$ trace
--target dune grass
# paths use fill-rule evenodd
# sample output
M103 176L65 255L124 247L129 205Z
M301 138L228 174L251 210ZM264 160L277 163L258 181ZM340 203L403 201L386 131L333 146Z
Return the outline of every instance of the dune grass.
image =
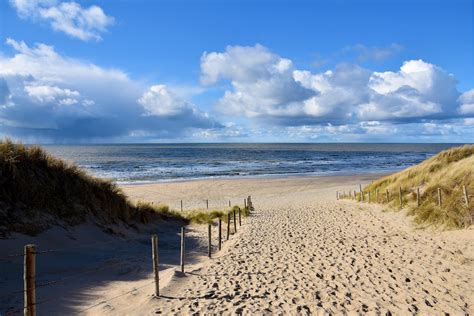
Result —
M390 191L390 200L388 204L394 208L400 208L399 196L399 188L402 188L403 208L408 208L408 213L414 216L416 222L420 224L442 226L446 228L463 228L473 224L474 208L473 198L474 192L474 145L466 145L461 147L457 147L443 151L417 165L413 166L395 174L384 177L374 182L363 189L365 193L371 192L373 202L376 198L376 191L379 191L377 203L386 203L386 190ZM470 205L466 206L463 193L463 185L465 185L470 196ZM438 187L441 191L442 201L441 208L438 204ZM417 187L420 191L420 206L417 206Z
M156 206L146 203L139 203L135 205L129 201L117 185L109 181L91 176L81 169L74 165L52 156L37 146L26 146L14 143L9 140L2 140L0 144L0 234L6 235L10 232L19 232L34 235L56 224L76 225L84 222L89 218L93 219L98 225L105 224L123 223L133 225L137 223L148 223L155 220L166 219L172 219L185 220L179 213L170 211L167 206Z
M241 212L241 216L246 217L249 215L249 211L247 207L241 208L236 205L231 208L227 208L220 210L193 210L185 212L184 217L193 223L200 224L212 223L216 220L220 218L223 222L227 222L227 216L229 213L232 214L234 210L238 215L239 208Z

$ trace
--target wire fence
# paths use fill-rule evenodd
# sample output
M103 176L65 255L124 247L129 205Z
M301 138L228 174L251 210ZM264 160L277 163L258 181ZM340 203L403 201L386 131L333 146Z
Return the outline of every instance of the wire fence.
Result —
M23 278L24 288L13 290L0 294L0 302L9 302L10 299L15 298L24 297L23 308L18 307L19 299L14 302L15 306L7 307L0 315L14 315L24 313L30 315L36 315L37 306L60 301L63 299L58 296L45 299L40 301L36 301L36 290L59 285L75 279L113 268L125 264L129 264L132 260L144 262L146 257L152 258L151 253L145 252L140 256L135 255L128 257L119 256L109 257L101 261L95 263L95 267L91 268L67 271L74 273L61 277L53 279L37 279L36 268L37 254L41 258L50 254L63 253L70 253L77 249L107 246L112 244L121 245L125 242L144 241L144 236L139 237L89 243L76 245L69 247L53 248L41 250L36 250L36 245L26 245L24 253L15 253L4 256L0 258L0 263L8 263L20 258L24 259L24 273ZM103 299L76 312L80 314L102 304L106 303L128 294L156 283L156 278L154 280L138 287L134 287L128 291L115 296ZM253 209L250 195L245 199L245 203L252 211ZM184 229L183 227L181 238L181 251L184 255ZM209 228L209 255L211 255L211 234ZM220 249L222 232L219 224L219 251ZM237 231L236 217L234 213L234 235ZM184 272L184 257L182 254L180 265ZM239 226L241 225L240 212L239 207ZM230 229L230 224L226 229Z
M395 191L386 189L381 191L377 188L373 190L365 189L360 184L358 190L352 190L340 192L336 190L336 200L348 199L360 202L388 204L402 208L410 206L416 209L421 207L425 202L440 209L447 207L445 200L450 196L451 206L455 205L457 209L464 209L467 211L465 216L459 218L461 226L467 226L474 223L474 208L470 208L473 196L469 194L467 186L463 185L459 187L445 190L439 187L435 190L431 189L423 193L420 187L410 188L404 188L400 187Z

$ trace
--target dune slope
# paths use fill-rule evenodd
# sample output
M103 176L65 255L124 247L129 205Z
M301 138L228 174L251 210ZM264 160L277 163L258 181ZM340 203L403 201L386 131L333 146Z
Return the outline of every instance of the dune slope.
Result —
M474 145L467 145L443 151L419 164L392 175L386 176L376 181L364 188L365 193L371 192L373 197L377 196L374 192L379 191L377 203L386 203L386 191L389 190L390 200L389 204L395 207L400 207L399 191L401 187L404 206L409 209L409 213L415 216L415 220L421 224L429 224L442 225L449 228L467 227L472 224L474 209L474 203L472 203L472 196L474 192ZM471 197L469 208L465 202L463 185ZM438 204L438 188L440 189L442 200L441 208ZM417 191L418 187L420 192L420 206L417 206Z
M51 156L37 146L29 147L6 140L0 142L0 224L0 236L5 236L12 232L16 232L34 235L56 224L63 225L77 225L90 219L99 225L122 223L129 225L144 223L163 218L181 218L178 214L169 211L167 207L154 207L149 204L140 203L132 204L114 183L91 176L76 166Z

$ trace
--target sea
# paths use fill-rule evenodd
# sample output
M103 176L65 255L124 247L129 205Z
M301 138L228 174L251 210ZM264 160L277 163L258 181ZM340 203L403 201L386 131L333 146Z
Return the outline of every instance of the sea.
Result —
M350 175L368 173L387 173L401 170L418 163L445 149L462 144L376 144L346 143L323 144L239 143L194 144L115 144L81 145L44 145L43 148L54 155L74 163L96 176L109 179L121 184L147 183L169 181L179 181L195 179L248 177L302 176L309 175Z

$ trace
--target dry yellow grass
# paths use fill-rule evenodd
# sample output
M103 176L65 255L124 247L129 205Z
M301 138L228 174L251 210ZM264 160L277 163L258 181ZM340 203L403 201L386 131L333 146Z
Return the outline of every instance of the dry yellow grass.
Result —
M467 145L446 150L418 164L395 174L381 178L363 189L365 193L371 192L372 199L376 200L376 191L379 191L377 203L386 203L386 190L390 191L390 207L400 208L399 195L399 188L402 188L403 208L408 208L409 214L414 215L416 222L420 224L442 226L446 228L460 228L470 226L473 222L474 205L472 198L474 191L474 145ZM469 206L466 206L463 193L463 184L467 187L468 193L471 197ZM442 201L441 208L438 204L438 187L441 191ZM417 207L417 188L419 188L421 205Z
M46 229L55 224L64 225L76 225L84 222L89 218L99 225L105 225L121 222L131 225L138 223L148 223L155 220L168 219L185 220L182 216L169 210L167 206L154 206L146 203L132 204L118 187L112 182L91 176L81 169L74 165L52 156L36 146L28 147L5 140L0 142L0 236L5 236L12 232L19 232L34 235Z
M184 217L188 220L194 223L200 224L211 223L216 219L221 219L225 222L227 222L227 214L232 213L234 210L237 214L240 208L241 215L245 217L249 215L249 210L247 207L241 208L238 206L233 206L232 208L228 208L220 210L193 210L185 212Z

